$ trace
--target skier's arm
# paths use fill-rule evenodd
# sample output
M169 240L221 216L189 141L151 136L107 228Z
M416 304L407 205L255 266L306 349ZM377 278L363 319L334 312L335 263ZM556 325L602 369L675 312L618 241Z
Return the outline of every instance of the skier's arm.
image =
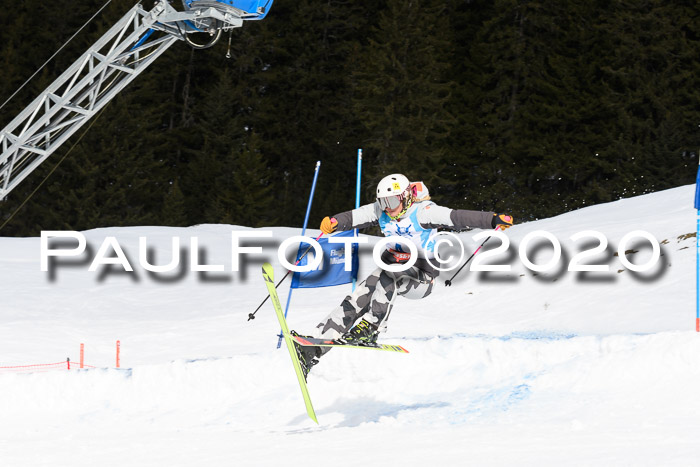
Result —
M321 224L321 230L325 233L331 233L337 231L348 231L356 228L360 229L374 225L377 225L380 213L377 203L371 203L349 211L342 212L331 217L325 217Z
M433 203L426 203L417 213L417 219L421 226L428 229L437 228L442 228L454 230L460 230L470 228L477 228L490 229L495 227L491 224L496 213L485 211L457 210L437 205Z

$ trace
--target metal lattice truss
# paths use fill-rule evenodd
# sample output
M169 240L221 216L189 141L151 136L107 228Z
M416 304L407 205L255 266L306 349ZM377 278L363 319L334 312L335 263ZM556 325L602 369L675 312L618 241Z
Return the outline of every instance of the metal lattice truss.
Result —
M182 11L175 10L164 0L160 0L150 12L144 10L137 4L9 124L0 132L0 199L2 199L127 85L176 41L184 39L184 34L215 24L217 29L228 29L242 26L243 20L231 12L213 8Z

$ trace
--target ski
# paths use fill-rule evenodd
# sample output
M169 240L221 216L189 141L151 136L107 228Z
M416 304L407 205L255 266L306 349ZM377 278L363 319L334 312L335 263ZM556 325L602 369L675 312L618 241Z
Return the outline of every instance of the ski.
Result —
M282 331L297 377L305 404L308 416L318 424L318 422L310 397L299 359L293 342L289 332L288 326L276 290L274 282L274 272L272 267L268 262L262 265L263 276L282 330Z
M355 348L371 349L404 353L410 353L406 349L401 346L397 345L382 344L366 345L351 344L341 341L318 338L296 336L290 335L291 339L303 346L310 346L333 347L339 346Z

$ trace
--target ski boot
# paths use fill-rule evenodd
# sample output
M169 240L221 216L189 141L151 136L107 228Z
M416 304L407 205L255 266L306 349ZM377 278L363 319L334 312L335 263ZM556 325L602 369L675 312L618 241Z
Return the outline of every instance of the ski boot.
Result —
M303 346L295 342L294 344L305 380L312 367L318 363L318 347ZM303 337L312 337L298 334L295 330L291 330L290 334L294 336Z
M363 345L372 346L376 345L378 334L377 327L363 318L360 322L342 336L341 340L349 344L358 345Z

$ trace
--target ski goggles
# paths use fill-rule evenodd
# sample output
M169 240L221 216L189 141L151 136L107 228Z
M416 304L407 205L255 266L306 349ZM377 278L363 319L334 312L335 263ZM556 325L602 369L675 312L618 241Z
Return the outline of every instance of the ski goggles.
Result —
M400 206L404 199L404 195L392 195L394 196L382 197L377 199L382 210L387 210L385 209L393 210Z

